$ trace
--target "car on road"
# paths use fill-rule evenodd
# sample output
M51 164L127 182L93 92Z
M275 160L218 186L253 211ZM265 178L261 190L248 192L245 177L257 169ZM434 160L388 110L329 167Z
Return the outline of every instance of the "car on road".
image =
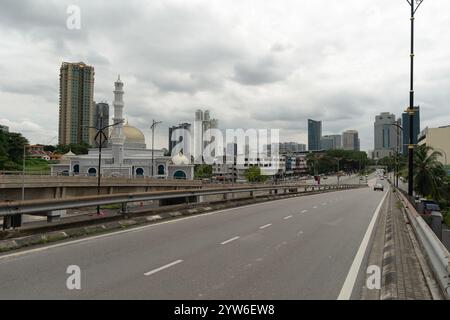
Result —
M418 212L421 214L425 215L429 215L433 212L441 212L441 208L440 207L437 203L432 200L422 200L418 205Z
M374 191L384 191L384 187L383 184L379 183L378 183L374 185Z

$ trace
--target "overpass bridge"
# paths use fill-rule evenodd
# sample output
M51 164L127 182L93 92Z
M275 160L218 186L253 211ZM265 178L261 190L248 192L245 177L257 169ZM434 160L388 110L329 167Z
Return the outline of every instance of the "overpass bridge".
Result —
M5 201L14 201L22 199L22 191L24 190L25 200L53 199L57 199L87 196L97 194L97 177L81 176L45 176L27 175L23 176L17 175L0 175L0 202ZM193 180L176 180L141 178L124 178L102 177L101 182L100 194L136 193L158 191L165 191L183 189L198 189L202 188L202 182Z

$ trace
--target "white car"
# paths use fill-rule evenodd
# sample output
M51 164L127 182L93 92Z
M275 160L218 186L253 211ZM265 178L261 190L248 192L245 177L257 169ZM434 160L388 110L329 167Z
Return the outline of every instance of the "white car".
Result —
M376 185L375 183L374 190L375 191L379 191L377 190L381 191L384 191L384 186L382 184L378 183Z

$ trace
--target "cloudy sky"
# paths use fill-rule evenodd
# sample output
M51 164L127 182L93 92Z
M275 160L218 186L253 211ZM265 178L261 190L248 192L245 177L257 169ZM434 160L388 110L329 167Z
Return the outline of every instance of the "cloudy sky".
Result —
M95 100L113 102L113 83L119 73L125 84L125 113L129 123L143 130L149 142L151 134L148 128L153 118L164 121L157 133L157 145L165 148L167 144L168 126L192 120L197 108L209 109L214 117L220 119L220 128L280 128L283 140L307 143L307 118L323 120L324 134L339 133L347 129L360 130L362 150L373 149L373 125L375 114L388 110L399 116L408 104L409 84L409 12L406 0L291 0L264 1L258 0L131 0L124 1L0 0L0 123L22 133L33 143L57 144L59 67L62 61L82 61L95 67ZM416 102L422 109L422 126L450 125L450 0L425 0L416 18ZM81 28L77 31L66 27L68 5L78 5L81 10Z

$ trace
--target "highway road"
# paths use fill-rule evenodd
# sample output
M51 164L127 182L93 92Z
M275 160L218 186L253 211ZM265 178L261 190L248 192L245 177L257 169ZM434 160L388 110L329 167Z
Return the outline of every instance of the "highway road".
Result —
M358 272L354 262L369 225L385 193L366 188L282 200L221 211L99 236L67 242L8 255L0 256L0 299L337 299L339 295L353 287L352 280ZM81 290L69 290L65 284L69 276L66 272L69 265L78 265L81 271Z

